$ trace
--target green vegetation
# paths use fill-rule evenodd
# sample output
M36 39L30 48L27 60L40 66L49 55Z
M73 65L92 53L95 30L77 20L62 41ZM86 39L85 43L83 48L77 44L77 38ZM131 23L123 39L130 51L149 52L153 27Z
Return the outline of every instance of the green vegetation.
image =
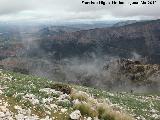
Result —
M75 110L79 109L83 117L93 117L91 118L97 117L101 120L132 120L131 116L137 119L141 119L143 118L147 120L158 120L160 115L160 96L157 94L142 94L120 93L113 93L101 90L90 88L80 86L63 84L59 83L55 83L44 78L35 77L6 71L0 71L0 100L4 101L2 105L8 104L9 109L14 115L18 114L18 110L14 107L19 106L23 109L30 109L31 113L41 118L45 118L47 115L51 118L54 116L56 120L69 120L69 115ZM0 110L1 112L1 107Z

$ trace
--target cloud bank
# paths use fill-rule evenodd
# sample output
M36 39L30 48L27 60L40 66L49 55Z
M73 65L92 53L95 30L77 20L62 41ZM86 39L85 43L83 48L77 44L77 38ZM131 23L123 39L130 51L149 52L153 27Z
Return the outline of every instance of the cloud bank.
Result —
M82 0L42 0L44 1L36 0L0 0L0 20L16 20L31 19L35 19L39 20L42 19L63 20L85 20L89 19L94 20L101 20L122 19L159 19L160 17L159 10L160 12L160 2L157 0L156 4L154 5L134 5L130 6L129 4L119 5L104 5L106 6L100 5L88 5L82 4ZM120 0L126 3L133 1L137 1L139 2L142 0ZM87 2L91 2L89 0L83 0ZM100 1L98 0L91 0L94 1ZM104 1L108 1L110 0L106 0ZM114 0L117 1L119 0Z

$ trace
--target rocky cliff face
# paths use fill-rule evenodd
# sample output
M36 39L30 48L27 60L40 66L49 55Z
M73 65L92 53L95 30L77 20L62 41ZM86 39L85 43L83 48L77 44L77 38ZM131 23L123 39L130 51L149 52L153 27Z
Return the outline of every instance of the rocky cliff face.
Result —
M106 71L110 69L117 68L111 71L112 77L113 75L115 79L112 81L117 81L118 79L118 82L114 82L116 84L119 86L120 85L119 84L124 85L125 84L124 88L127 88L127 84L129 86L131 91L144 91L159 91L160 89L160 80L159 82L160 74L160 65L156 64L146 64L142 62L138 61L134 61L129 59L120 59L115 61L114 61L110 64L109 65L104 67ZM118 84L116 83L120 83Z

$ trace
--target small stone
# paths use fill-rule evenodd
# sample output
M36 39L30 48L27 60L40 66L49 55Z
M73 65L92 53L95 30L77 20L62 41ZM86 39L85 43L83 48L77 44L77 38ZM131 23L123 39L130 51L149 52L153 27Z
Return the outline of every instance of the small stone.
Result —
M3 112L7 112L7 108L4 106L0 106L0 110Z
M67 109L63 108L65 109L61 109L62 114L63 113L67 111Z
M98 117L94 117L94 120L99 120Z
M17 110L21 110L21 107L19 106L15 106L13 107Z
M50 106L52 109L56 109L58 106L55 104L50 104Z
M0 94L3 94L2 90L0 90Z
M76 99L72 101L74 105L75 104L76 105L82 103L77 99Z
M44 118L40 120L51 120L53 119L48 117L50 116L47 116Z
M92 118L90 117L88 117L87 120L92 120Z
M160 117L159 115L155 114L154 113L151 117L155 119L159 119Z
M79 110L76 110L70 114L70 118L73 120L79 120L81 116L81 114Z
M0 118L6 117L4 116L6 115L2 112L0 112Z
M46 111L46 114L51 115L51 112L50 111Z
M157 113L157 110L153 109L151 109L150 112L153 113Z

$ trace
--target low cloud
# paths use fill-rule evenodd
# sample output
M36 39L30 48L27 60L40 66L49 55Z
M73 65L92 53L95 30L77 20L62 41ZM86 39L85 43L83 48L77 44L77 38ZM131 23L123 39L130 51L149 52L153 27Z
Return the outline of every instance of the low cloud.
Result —
M24 1L20 0L0 0L0 19L3 20L24 19L43 19L64 20L77 20L75 19L81 20L86 19L90 19L94 20L94 19L98 20L109 19L120 19L118 18L126 19L130 18L149 19L156 19L160 18L159 10L160 11L159 1L154 5L130 5L126 3L130 2L134 0L122 0L127 4L121 5L104 5L106 6L100 5L88 5L82 4L82 0L45 0L41 1L37 0L28 0ZM92 0L95 1L99 1L97 0ZM140 3L140 0L136 0L139 1ZM86 1L88 0L83 0Z

